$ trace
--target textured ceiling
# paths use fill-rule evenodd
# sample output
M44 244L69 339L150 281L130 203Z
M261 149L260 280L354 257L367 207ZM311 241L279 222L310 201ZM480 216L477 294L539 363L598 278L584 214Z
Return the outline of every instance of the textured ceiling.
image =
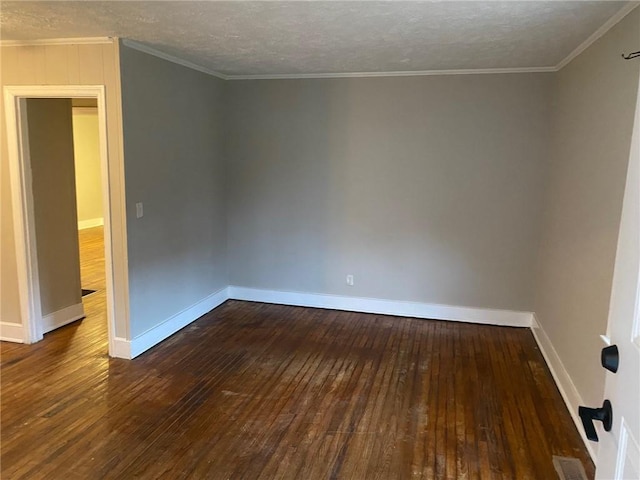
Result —
M0 13L0 37L4 40L23 40L102 36L116 36L132 39L164 52L227 75L411 71L537 67L554 67L624 6L627 2L595 1L532 1L466 2L448 1L424 2L395 0L386 2L320 1L290 2L196 2L192 1L170 2L22 2L2 1Z

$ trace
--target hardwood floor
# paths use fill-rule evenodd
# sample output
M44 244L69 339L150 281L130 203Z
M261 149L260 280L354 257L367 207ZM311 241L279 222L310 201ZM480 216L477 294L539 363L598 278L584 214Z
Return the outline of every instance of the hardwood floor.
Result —
M104 235L103 226L85 229L79 231L80 258L82 288L104 292L106 283L105 278Z
M1 473L3 479L191 478L202 479L557 479L551 460L552 454L579 457L591 478L594 468L531 335L529 330L229 301L134 361L107 358L106 320L102 314L91 314L83 321L47 334L44 341L32 346L2 343ZM86 299L104 303L104 289Z

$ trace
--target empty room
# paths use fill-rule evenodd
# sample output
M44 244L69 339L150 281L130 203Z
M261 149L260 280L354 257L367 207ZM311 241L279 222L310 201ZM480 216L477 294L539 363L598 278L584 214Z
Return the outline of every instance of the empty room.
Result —
M310 1L1 2L0 7L0 229L0 471L3 479L562 479L640 479L640 10L638 1Z

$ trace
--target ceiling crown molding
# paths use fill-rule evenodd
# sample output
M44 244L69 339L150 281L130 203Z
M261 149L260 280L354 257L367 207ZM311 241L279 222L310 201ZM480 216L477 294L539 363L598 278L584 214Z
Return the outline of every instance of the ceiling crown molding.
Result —
M631 12L640 5L640 2L630 2L626 4L614 15L583 42L576 48L565 58L556 65L555 69L558 71L567 65L575 58L605 34Z
M541 73L555 72L557 67L523 67L521 68L505 68L471 69L435 70L419 71L398 71L376 72L351 72L329 73L293 74L268 74L228 75L225 79L232 80L258 80L281 79L311 79L336 78L388 77L425 76L460 75L491 74Z
M231 77L194 63L166 53L149 46L133 40L127 39L122 39L122 44L128 47L148 54L185 67L219 78L225 80L227 80Z
M55 38L49 39L27 40L0 40L0 46L4 47L7 46L32 46L55 45L89 44L108 44L113 43L115 39L112 37L80 37L78 38Z
M382 77L423 76L487 74L546 73L558 72L605 34L636 8L640 5L637 0L626 4L614 15L568 55L555 66L510 68L466 69L410 71L362 72L279 74L237 74L227 75L189 61L161 51L142 43L128 39L122 39L122 44L128 47L185 67L225 80L257 80L280 79L311 79L336 78ZM88 44L108 44L118 40L114 37L83 37L81 38L60 38L36 40L0 40L0 46L30 46L53 45Z

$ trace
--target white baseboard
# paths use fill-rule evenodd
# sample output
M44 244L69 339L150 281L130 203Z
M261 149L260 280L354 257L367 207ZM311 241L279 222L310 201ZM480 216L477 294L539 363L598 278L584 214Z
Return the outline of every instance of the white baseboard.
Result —
M531 329L535 339L566 405L588 451L593 461L596 462L596 449L593 443L587 439L580 419L578 415L578 409L579 405L584 405L582 398L575 386L548 336L541 325L534 316L534 321Z
M228 286L209 296L166 320L160 324L131 340L118 337L114 338L112 357L133 359L226 301L231 299L298 306L333 309L409 317L424 318L516 327L531 327L533 314L528 312L475 308L423 303L394 301L368 298L347 297L332 295L264 290L233 286Z
M528 312L466 307L446 305L364 298L309 293L277 291L257 289L234 286L229 286L229 298L233 299L298 306L332 309L399 316L456 321L504 326L525 327L531 327L533 314Z
M85 317L83 304L81 303L73 305L44 316L42 320L43 333L47 333L53 330Z
M114 337L113 348L109 351L109 355L114 358L131 359L131 342L125 338L119 337Z
M78 223L78 229L81 230L96 227L105 225L104 224L104 219L102 218L93 218L95 219L91 219L80 221Z
M341 310L399 316L445 320L494 325L531 328L535 339L591 457L595 462L596 452L592 443L587 440L577 413L579 405L583 404L582 399L546 333L531 312L514 311L411 302L394 301L368 298L347 297L335 295L277 291L231 286L224 288L168 319L164 322L130 341L119 337L115 337L113 357L132 359L154 346L218 306L228 299Z
M0 340L18 343L24 343L24 332L22 324L17 324L4 322L0 322Z
M211 295L171 317L162 323L131 340L129 347L129 358L134 358L199 318L224 302L228 299L228 288L226 287ZM117 347L126 353L126 348L121 345Z

